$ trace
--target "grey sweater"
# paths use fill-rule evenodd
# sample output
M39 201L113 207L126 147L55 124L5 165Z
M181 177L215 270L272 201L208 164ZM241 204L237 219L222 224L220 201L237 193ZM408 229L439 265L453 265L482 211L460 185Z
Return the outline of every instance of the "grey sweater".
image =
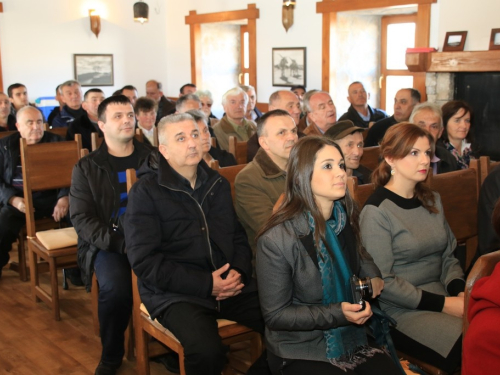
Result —
M384 188L378 188L365 205L361 214L361 233L366 250L371 254L376 264L380 268L385 284L380 299L381 308L398 322L397 330L446 357L461 333L462 319L441 312L444 305L445 296L454 296L464 291L465 283L459 263L453 254L456 247L456 240L445 219L439 195L435 192L436 208L440 211L436 214L429 213L416 198L406 199Z

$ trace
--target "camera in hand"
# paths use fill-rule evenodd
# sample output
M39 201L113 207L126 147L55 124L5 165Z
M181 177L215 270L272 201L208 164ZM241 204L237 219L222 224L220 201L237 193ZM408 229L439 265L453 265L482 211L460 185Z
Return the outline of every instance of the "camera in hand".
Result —
M358 311L363 311L366 307L365 299L371 298L373 293L371 281L369 277L362 279L358 278L355 274L350 278L351 290L352 294L354 303L360 304L363 307Z

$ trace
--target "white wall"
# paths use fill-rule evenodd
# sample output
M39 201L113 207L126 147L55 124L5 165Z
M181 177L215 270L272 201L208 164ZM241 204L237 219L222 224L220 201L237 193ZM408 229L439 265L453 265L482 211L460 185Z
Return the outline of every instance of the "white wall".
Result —
M165 83L167 96L177 96L179 87L190 80L189 28L185 23L185 16L194 9L201 13L246 9L249 2L255 2L260 10L260 17L257 21L257 88L259 101L265 102L275 89L271 85L272 59L272 47L307 47L307 89L321 88L321 32L322 16L316 13L316 0L297 1L294 26L286 33L281 23L281 1L259 0L220 0L216 1L196 0L145 0L150 6L150 22L142 26L133 22L132 7L136 0L3 0L4 12L0 14L0 35L4 88L15 82L22 82L28 86L31 101L37 97L53 95L55 86L65 80L73 78L73 53L110 53L114 55L115 87L102 87L107 95L126 84L138 86L139 94L144 94L144 83L153 77ZM441 47L446 31L469 30L465 50L487 50L491 29L499 26L500 0L439 0L432 8L431 33L431 45ZM98 39L90 32L88 12L91 7L102 11L102 29Z
M492 28L500 28L500 0L438 0L437 4L432 4L431 33L430 46L436 48L441 52L444 42L446 32L457 31L468 31L466 42L464 48L465 51L473 51L488 50L490 37Z
M59 83L69 79L74 79L73 53L110 53L114 55L114 87L101 87L106 95L110 95L116 90L127 84L135 85L144 95L144 83L149 79L154 78L166 81L167 49L165 20L166 0L155 0L154 3L159 5L161 14L157 16L151 3L150 12L150 23L143 25L134 22L132 9L135 0L53 0L49 1L31 0L2 0L4 12L0 14L0 36L4 89L14 82L21 82L28 87L30 100L43 96L53 96L55 88ZM98 38L90 31L88 12L92 7L101 12L101 32Z

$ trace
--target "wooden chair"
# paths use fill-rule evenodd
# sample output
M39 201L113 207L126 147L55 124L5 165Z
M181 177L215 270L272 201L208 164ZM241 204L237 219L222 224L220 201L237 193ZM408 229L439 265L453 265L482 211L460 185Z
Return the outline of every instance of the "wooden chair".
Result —
M475 263L470 272L466 282L465 294L464 298L465 304L464 310L463 325L463 336L464 338L469 325L468 316L468 306L471 292L476 281L485 276L489 276L493 271L497 263L500 262L500 250L494 252L480 256Z
M168 348L179 355L180 374L185 375L183 347L174 335L157 321L151 319L145 307L142 303L138 289L138 278L132 270L133 302L133 317L135 336L135 343L137 362L137 371L139 375L149 375L150 371L149 364L150 353L149 342L150 337L153 337ZM260 334L247 327L231 321L222 319L218 321L220 335L224 344L229 345L247 341L250 341L250 364L256 361L262 352L262 342ZM137 180L136 172L133 168L126 171L127 181L127 190L128 192ZM248 369L249 365L234 358L230 358L229 365L245 373Z
M71 185L71 177L74 166L80 157L81 143L81 136L77 135L74 141L36 144L28 146L25 139L21 139L21 158L23 174L23 183L26 208L26 221L31 282L32 295L35 302L42 300L53 310L55 320L60 320L60 314L57 269L75 267L77 250L76 243L76 234L72 228L63 229L57 234L66 235L71 238L70 245L60 248L54 248L50 246L45 246L39 238L51 231L41 232L37 231L34 213L32 193L38 191L66 188ZM37 266L38 258L48 262L51 282L49 293L40 286L39 275L39 270Z
M211 147L216 148L217 146L217 139L215 137L211 137Z
M140 142L144 142L144 135L141 129L139 128L137 128L135 132L135 138Z
M216 169L219 174L224 177L229 181L231 189L231 193L234 203L235 195L235 189L234 187L235 179L237 175L246 165L247 164L237 164L239 165L226 167Z
M500 161L493 162L491 161L489 156L482 156L479 158L480 170L480 184L482 185L484 181L490 172L498 165L500 165Z
M91 151L94 151L98 149L104 140L104 138L103 137L99 137L99 134L96 132L92 132L91 135Z
M60 136L64 139L66 139L66 135L67 133L68 127L60 127L56 128L52 128L45 131L47 131Z
M477 250L477 211L479 188L479 164L477 159L471 161L469 169L460 170L442 174L434 175L430 172L426 182L432 190L436 191L440 194L445 216L448 223L459 244L466 243L466 261L465 268L467 270Z
M369 169L373 171L374 170L378 167L380 160L380 146L374 146L370 147L364 147L363 150L363 154L360 161L360 164Z
M229 152L235 157L237 164L246 164L247 162L247 142L245 141L238 141L236 137L230 135L229 140Z
M13 134L17 133L17 131L2 131L4 132L0 132L0 139L3 139L1 138L7 137Z
M373 194L375 190L375 186L373 183L358 185L358 181L357 177L351 176L347 178L347 187L352 199L357 203L359 208L362 209L368 198Z

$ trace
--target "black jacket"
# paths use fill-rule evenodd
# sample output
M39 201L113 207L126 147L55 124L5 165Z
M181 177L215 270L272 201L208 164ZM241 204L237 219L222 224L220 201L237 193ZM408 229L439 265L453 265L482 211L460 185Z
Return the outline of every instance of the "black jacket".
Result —
M75 134L81 134L82 138L82 147L92 151L91 142L91 133L95 132L99 134L99 137L104 137L102 132L97 125L94 125L90 120L87 113L85 114L75 119L73 122L69 123L67 132L66 136L66 140L74 140Z
M139 289L142 300L153 319L160 314L170 305L177 302L190 302L210 308L217 308L217 301L211 295L213 286L212 279L212 272L227 263L239 271L246 286L243 291L256 290L252 280L251 252L245 232L238 221L233 207L229 182L201 161L198 166L196 187L194 192L185 178L179 175L158 152L153 152L141 168L138 175L139 179L130 192L124 223L128 257L133 270L139 278ZM199 196L198 201L193 195Z
M112 217L114 212L118 212L120 205L120 194L118 177L108 159L109 154L106 143L104 141L98 149L80 160L74 168L70 193L70 210L71 220L78 235L78 263L82 271L82 279L90 291L95 256L99 250L123 253L125 248L124 237L119 224ZM137 169L151 151L151 147L139 142L133 139L135 150L140 154ZM119 225L116 231L114 225Z
M441 160L437 162L437 172L438 174L450 172L454 171L458 169L457 161L453 155L445 148L438 143L435 149L435 155Z
M481 186L479 197L478 206L478 247L476 257L498 250L500 247L500 239L495 230L492 223L492 217L495 206L500 197L500 166L496 166L488 175Z
M368 105L368 111L370 115L369 121L363 120L359 114L352 105L348 109L348 111L341 116L338 121L351 120L355 125L359 127L368 128L370 122L375 122L379 121L388 117L388 116L385 112L381 110L376 108L372 108L372 107Z
M21 136L19 132L17 132L7 137L0 139L0 205L7 205L9 200L14 196L21 196L24 194L21 193L12 186L13 175L20 157L20 142ZM65 141L59 136L49 132L45 132L39 143L47 143ZM57 195L57 199L68 195L68 189L61 189ZM43 196L55 194L52 192L44 192Z
M380 142L383 138L387 130L392 126L398 123L394 117L395 116L391 116L387 118L379 121L372 126L369 130L366 138L364 142L364 147L378 146Z
M211 147L208 153L216 160L219 161L219 166L222 167L234 166L237 165L236 159L235 159L234 155L224 150L222 150L218 148Z

